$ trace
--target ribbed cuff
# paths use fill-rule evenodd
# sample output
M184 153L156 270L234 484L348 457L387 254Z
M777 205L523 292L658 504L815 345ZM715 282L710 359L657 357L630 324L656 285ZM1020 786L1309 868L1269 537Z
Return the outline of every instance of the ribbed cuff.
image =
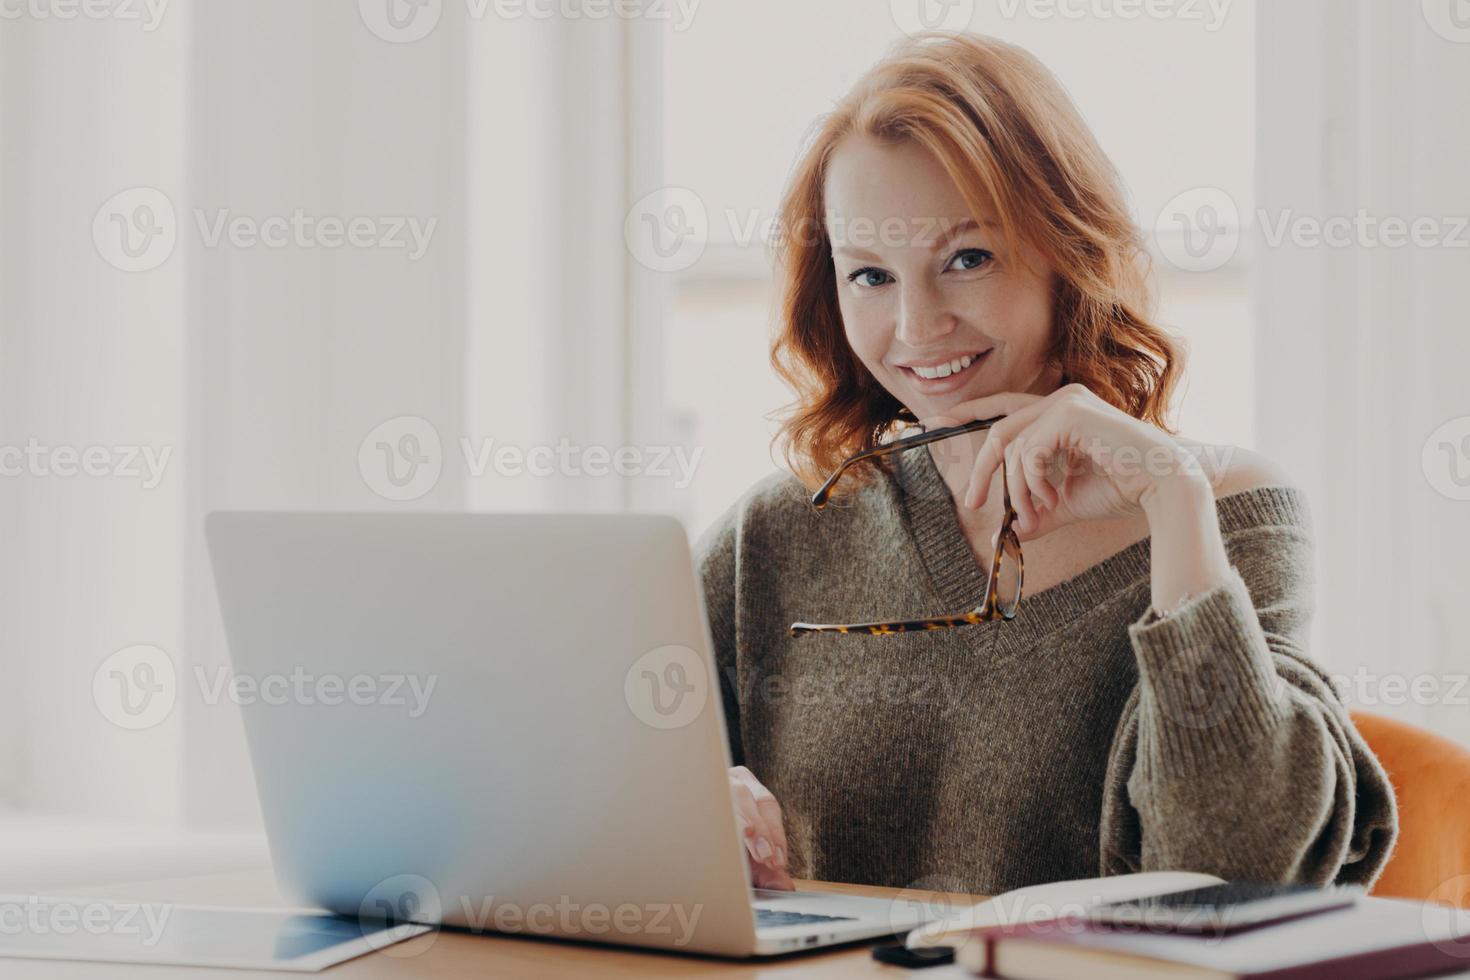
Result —
M1271 736L1286 717L1286 695L1247 588L1233 565L1226 582L1189 600L1169 615L1150 623L1148 614L1129 626L1128 633L1136 655L1143 695L1139 710L1151 713L1165 756L1174 759L1216 755L1221 749L1236 752Z

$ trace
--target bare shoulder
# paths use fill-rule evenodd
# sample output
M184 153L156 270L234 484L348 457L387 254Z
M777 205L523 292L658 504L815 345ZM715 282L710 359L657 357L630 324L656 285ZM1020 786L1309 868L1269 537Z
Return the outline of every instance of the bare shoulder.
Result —
M1211 483L1217 498L1260 487L1293 485L1292 478L1281 465L1269 457L1255 451L1227 444L1211 444L1176 436L1178 442L1194 451Z

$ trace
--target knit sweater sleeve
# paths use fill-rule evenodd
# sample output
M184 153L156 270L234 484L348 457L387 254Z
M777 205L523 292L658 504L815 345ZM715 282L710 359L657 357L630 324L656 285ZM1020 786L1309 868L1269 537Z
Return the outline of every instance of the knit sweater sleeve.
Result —
M713 652L719 677L723 709L733 764L744 764L738 695L736 608L739 524L742 507L738 504L728 510L700 535L692 548L713 644Z
M1391 785L1323 673L1306 655L1312 602L1312 538L1309 524L1288 522L1281 526L1222 529L1232 568L1228 580L1162 617L1148 612L1127 629L1140 675L1115 733L1103 795L1101 870L1105 874L1168 869L1195 870L1234 880L1371 884L1383 869L1395 839L1397 822Z

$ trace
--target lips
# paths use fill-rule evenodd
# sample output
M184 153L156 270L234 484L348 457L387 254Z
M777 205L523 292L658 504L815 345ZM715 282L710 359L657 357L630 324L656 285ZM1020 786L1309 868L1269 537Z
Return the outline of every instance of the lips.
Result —
M954 390L965 384L986 363L992 350L989 349L977 355L965 355L943 363L918 366L901 365L900 369L910 381L925 393L939 394ZM959 370L954 370L956 362L960 362ZM925 377L924 374L931 374L931 377ZM968 358L968 364L963 363Z

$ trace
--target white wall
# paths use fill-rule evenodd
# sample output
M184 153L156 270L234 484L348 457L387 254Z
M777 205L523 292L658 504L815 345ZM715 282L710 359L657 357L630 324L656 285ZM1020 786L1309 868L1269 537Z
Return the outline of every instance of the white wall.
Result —
M1356 706L1426 724L1462 739L1470 738L1470 691L1463 686L1470 665L1461 610L1470 586L1470 493L1455 483L1456 467L1470 467L1470 391L1464 371L1470 355L1464 284L1470 269L1470 190L1462 163L1470 156L1470 29L1452 30L1451 3L1396 3L1389 0L1309 0L1290 4L1263 4L1258 38L1260 146L1256 199L1270 227L1305 229L1274 246L1256 229L1260 448L1287 464L1312 498L1318 523L1319 599L1314 651L1334 671L1354 678L1349 700ZM1426 244L1396 244L1386 229L1349 232L1342 248L1320 243L1310 234L1310 224L1361 213L1373 222L1428 220ZM1455 431L1434 435L1448 421Z
M156 31L125 23L0 18L0 446L140 443L173 453L160 488L98 479L0 478L0 570L6 627L1 633L0 806L166 824L251 825L258 817L237 706L218 693L226 654L201 523L211 509L617 508L633 501L620 480L472 472L463 448L618 445L627 438L629 282L621 231L628 187L645 174L654 136L629 149L623 133L646 122L629 111L628 65L648 61L649 28L612 18L500 18L492 4L397 5L409 23L385 21L386 2L212 4L173 0ZM148 703L168 710L137 731L116 726L92 690L93 675L110 653L145 643L173 686ZM93 219L132 221L141 202L170 234L146 240L136 258L93 243ZM398 450L415 436L426 463L412 471ZM346 238L352 220L366 221L358 241Z
M129 20L0 19L0 446L23 449L31 439L45 450L132 447L173 454L156 488L128 476L67 475L27 465L25 474L0 476L0 660L5 678L0 709L0 784L12 804L29 808L172 819L179 811L178 757L183 739L178 712L148 730L128 731L108 722L93 699L93 675L111 653L134 644L153 644L175 653L181 648L186 529L180 518L186 491L180 456L186 431L184 286L188 258L178 253L149 274L123 272L104 261L91 232L100 207L117 192L143 184L179 193L184 171L184 88L180 84L187 43L187 11L174 7L151 31Z
M220 508L375 509L390 506L460 508L465 502L464 482L447 466L433 489L410 501L383 500L359 471L359 444L382 422L406 416L424 419L446 438L460 428L466 326L467 48L461 9L450 3L433 32L412 43L393 43L368 30L355 4L302 4L293 0L254 0L249 4L196 4L191 41L187 162L189 207L212 229L221 209L254 218L303 212L316 218L367 219L381 246L211 246L208 232L190 227L189 507L181 519L187 536L188 666L213 673L228 662L201 528L204 513ZM236 707L228 701L207 704L200 683L188 683L185 774L188 817L196 823L252 819L255 806ZM428 246L391 247L398 220L417 221Z

